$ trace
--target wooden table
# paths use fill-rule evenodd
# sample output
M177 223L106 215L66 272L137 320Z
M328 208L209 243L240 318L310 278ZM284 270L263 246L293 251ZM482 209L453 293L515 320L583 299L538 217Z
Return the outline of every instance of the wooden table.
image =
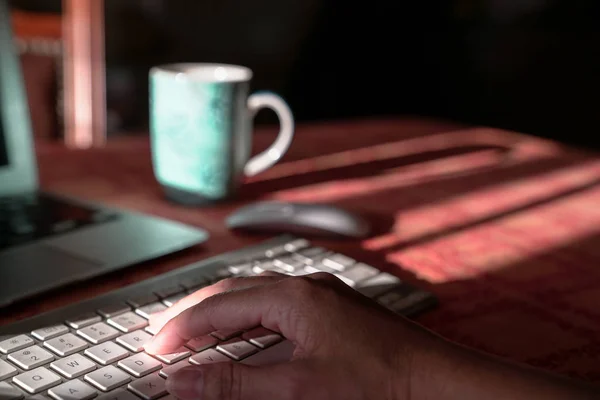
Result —
M439 295L441 307L418 318L419 322L453 340L552 371L594 381L600 381L600 187L600 161L599 156L520 134L484 128L472 128L441 122L406 118L299 126L294 145L279 165L247 182L237 201L206 208L187 208L166 202L152 175L148 137L144 136L111 140L106 148L81 151L68 150L58 144L38 144L42 186L46 189L177 220L207 229L213 237L204 245L55 293L10 309L0 319L4 323L86 298L267 237L233 235L223 226L223 218L242 204L261 198L332 203L367 216L374 228L372 237L360 243L349 241L316 241L396 274ZM266 147L273 139L275 131L267 128L256 135L255 152Z

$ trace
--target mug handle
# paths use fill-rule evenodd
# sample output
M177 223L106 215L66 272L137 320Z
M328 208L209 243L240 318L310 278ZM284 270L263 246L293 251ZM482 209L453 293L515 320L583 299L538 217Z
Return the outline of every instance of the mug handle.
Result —
M251 95L248 99L247 106L252 119L261 108L267 108L271 109L277 114L280 124L280 131L274 143L266 150L250 159L246 164L244 168L244 172L246 176L252 176L262 172L274 165L283 156L290 146L294 133L294 120L292 112L286 102L279 96L270 92L259 92Z

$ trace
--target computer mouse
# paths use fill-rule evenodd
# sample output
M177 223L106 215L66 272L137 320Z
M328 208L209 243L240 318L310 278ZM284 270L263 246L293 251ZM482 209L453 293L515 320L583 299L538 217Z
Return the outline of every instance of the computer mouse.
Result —
M243 231L273 233L285 233L331 237L354 238L365 238L369 233L370 229L368 223L359 216L334 206L323 204L291 203L272 201L264 201L251 204L237 210L227 217L226 222L229 229Z

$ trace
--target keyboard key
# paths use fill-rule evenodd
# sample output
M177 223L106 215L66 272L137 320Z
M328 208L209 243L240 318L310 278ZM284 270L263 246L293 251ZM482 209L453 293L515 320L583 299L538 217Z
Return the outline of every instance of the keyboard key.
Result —
M12 353L8 356L8 360L12 362L19 367L25 370L30 370L46 364L54 360L54 356L49 352L36 345Z
M212 347L218 344L220 342L215 337L208 335L200 337L194 338L184 345L191 350L195 352L199 352Z
M304 265L304 263L295 259L291 257L286 257L282 258L278 258L274 260L274 264L279 268L280 268L286 272L293 272L298 269L302 268Z
M384 294L380 296L377 300L377 302L384 306L389 308L392 304L403 298L405 294L398 290L394 290Z
M66 323L74 329L80 329L84 327L88 326L101 321L101 317L93 313L86 313L88 314L81 315L71 319L67 320Z
M219 352L214 349L208 349L193 356L189 359L190 363L197 365L214 363L223 362L228 362L232 361L230 358Z
M389 308L393 311L397 313L401 314L406 311L411 307L429 298L430 294L426 292L420 291L414 291L401 299L393 303Z
M116 338L120 333L115 329L102 322L77 330L77 334L90 342L94 344L99 344L106 341Z
M222 268L215 271L211 275L207 277L212 283L217 282L223 279L231 277L231 274L227 268Z
M143 330L152 335L156 335L160 329L160 327L158 326L153 326L149 325Z
M160 302L154 302L138 308L134 311L143 318L149 319L150 315L156 313L161 312L167 309L167 306Z
M289 252L285 249L285 246L278 246L273 248L272 248L265 251L265 256L269 258L271 258L286 254Z
M243 334L242 338L247 341L256 346L262 349L269 347L281 341L282 340L282 336L263 327L259 327L254 329Z
M229 266L228 268L230 272L234 275L241 275L245 276L253 274L252 273L252 268L253 264L251 263L244 263L242 264L238 264Z
M88 347L88 344L83 340L70 333L49 340L44 342L44 346L52 351L56 354L62 357L67 356L82 350Z
M108 324L126 333L132 332L136 330L142 329L149 324L145 319L137 315L132 312L128 312L111 318L107 320Z
M111 341L104 343L87 349L84 354L100 364L105 365L111 364L124 358L129 356L129 352L122 347L115 343Z
M357 262L355 260L342 254L337 253L328 256L323 260L323 264L341 272L347 269Z
M61 383L61 380L59 376L44 367L40 367L31 371L18 375L13 378L13 382L31 394L35 394Z
M285 340L275 345L257 353L241 361L242 364L254 366L263 366L281 363L289 361L292 358L295 348L294 344L287 340Z
M126 384L131 381L131 377L123 371L111 365L112 366L107 366L92 372L85 375L84 379L99 389L106 392Z
M310 244L308 240L304 239L297 239L284 245L284 249L288 251L289 252L293 252L308 247Z
M18 389L12 385L6 382L0 382L0 399L5 400L18 400L24 397L23 393Z
M152 400L157 399L167 394L165 383L166 381L157 374L153 374L140 379L136 380L132 382L128 385L128 389L145 400Z
M267 271L271 271L277 268L275 264L274 260L265 260L259 262L252 267L252 272L257 275Z
M132 298L127 301L129 304L135 308L138 308L151 303L158 301L160 299L155 295L153 293L137 296Z
M231 330L223 329L211 333L211 335L215 337L220 340L227 340L236 336L240 334L242 332L239 330Z
M162 367L161 363L147 354L145 353L138 353L126 359L119 361L118 366L138 378L158 370Z
M155 358L156 358L162 362L170 365L182 360L190 356L191 352L185 348L182 347L176 352L170 354L156 355L155 354Z
M3 380L11 377L17 374L18 373L17 369L5 361L1 359L0 360L0 380Z
M15 336L4 340L0 342L0 352L7 354L12 352L17 351L35 344L34 340L27 335L21 334L22 335Z
M66 382L49 390L48 394L57 400L87 400L96 397L97 391L93 388L80 380L76 379L71 381Z
M56 325L38 329L31 332L34 337L42 341L50 339L61 335L69 332L69 328L62 324Z
M176 294L183 292L185 289L184 287L178 285L174 285L176 286L167 287L154 292L156 295L162 299L167 298Z
M116 341L130 351L135 353L143 351L143 346L153 337L144 331L140 330L119 337Z
M102 317L107 318L115 317L116 316L130 311L131 309L128 305L122 304L118 304L106 307L105 307L98 310L98 312Z
M184 360L176 363L172 365L165 367L164 368L160 370L159 375L165 379L179 370L186 367L191 366L190 362L188 360Z
M177 303L179 301L187 296L187 293L184 292L167 298L162 300L162 303L168 307L170 307Z
M318 262L311 265L304 266L304 270L308 273L326 272L332 274L334 274L338 272L338 271L330 267L329 267L321 262Z
M51 400L51 398L41 394L36 394L38 395L35 395L27 397L27 400Z
M321 260L325 256L330 252L321 247L308 247L310 248L305 248L298 251L292 255L293 258L304 263L309 265Z
M363 263L359 263L347 270L336 275L341 279L348 285L352 287L356 286L356 284L360 282L368 279L378 274L380 271L373 267Z
M240 338L235 338L218 345L216 349L237 361L245 358L257 352L259 350L251 344Z
M202 287L209 285L209 281L206 277L202 276L195 276L197 277L192 277L183 279L180 283L188 292L197 290Z
M59 359L51 363L50 367L55 371L69 379L73 379L92 371L96 369L96 364L91 361L87 358L79 354L74 354L68 357Z
M373 277L364 281L358 283L355 287L356 290L362 294L370 298L375 298L398 287L401 283L400 279L391 274L385 273L381 273Z
M135 395L127 390L123 389L117 389L101 395L95 400L139 400L139 398Z

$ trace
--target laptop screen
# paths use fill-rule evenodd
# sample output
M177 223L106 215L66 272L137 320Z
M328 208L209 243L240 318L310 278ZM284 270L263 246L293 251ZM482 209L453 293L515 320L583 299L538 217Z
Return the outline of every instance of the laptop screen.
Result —
M4 132L3 124L1 122L0 125L0 168L8 165L8 161L7 146L5 137Z

